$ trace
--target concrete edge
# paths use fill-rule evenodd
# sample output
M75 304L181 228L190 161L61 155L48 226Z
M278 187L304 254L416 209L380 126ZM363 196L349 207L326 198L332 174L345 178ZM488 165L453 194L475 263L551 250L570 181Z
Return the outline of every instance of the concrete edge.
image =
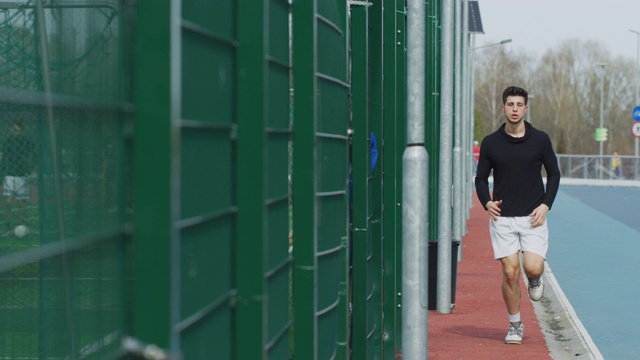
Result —
M545 262L545 270L544 274L545 284L545 293L541 301L533 302L535 312L549 349L551 357L555 360L575 359L578 356L587 355L589 359L596 360L605 360L578 317L573 308L560 287L553 273L549 264Z

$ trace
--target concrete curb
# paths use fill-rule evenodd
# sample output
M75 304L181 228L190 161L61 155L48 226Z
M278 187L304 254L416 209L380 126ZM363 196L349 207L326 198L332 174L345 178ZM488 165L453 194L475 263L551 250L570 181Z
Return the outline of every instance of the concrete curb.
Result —
M545 279L545 293L542 299L538 302L533 302L534 307L534 311L537 317L551 355L554 360L576 359L576 357L587 355L590 360L605 360L578 317L556 280L549 264L546 262L544 275Z

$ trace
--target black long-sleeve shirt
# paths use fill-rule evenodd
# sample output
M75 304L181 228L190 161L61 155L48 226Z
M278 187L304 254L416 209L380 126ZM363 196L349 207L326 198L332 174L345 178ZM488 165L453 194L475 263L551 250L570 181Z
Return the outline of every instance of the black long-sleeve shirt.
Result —
M560 179L560 172L555 154L549 136L544 132L534 128L530 123L525 122L525 136L518 138L513 137L506 133L504 123L498 130L484 138L481 145L480 154L475 181L476 191L481 204L485 206L488 201L496 201L503 200L501 207L501 216L529 216L533 210L543 203L551 208L559 187ZM492 199L489 190L488 179L492 169L493 171L494 186ZM547 176L546 191L542 178L541 168L544 166Z

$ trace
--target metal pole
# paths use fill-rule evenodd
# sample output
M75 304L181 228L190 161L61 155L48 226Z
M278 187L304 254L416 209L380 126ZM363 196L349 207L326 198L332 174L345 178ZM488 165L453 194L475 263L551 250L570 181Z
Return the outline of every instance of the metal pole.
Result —
M454 37L455 53L454 57L455 61L454 76L455 85L454 90L455 94L454 99L454 136L453 161L453 240L461 240L462 236L462 175L463 168L462 163L462 125L461 102L462 97L461 86L462 81L461 76L462 75L461 68L461 31L462 27L461 20L461 0L455 1L455 28ZM457 258L457 253L450 256Z
M602 130L604 119L603 114L604 102L603 104L604 80L604 70L605 64L597 64L601 67L600 78L600 127ZM600 162L599 175L599 179L602 179L603 175L602 171L603 169L603 142L605 141L600 140L599 148Z
M476 140L475 137L475 56L476 52L475 50L476 36L474 33L470 40L470 45L469 76L470 80L469 89L469 95L470 99L469 101L470 107L469 112L471 127L471 134L472 140ZM475 178L475 172L472 172L473 178ZM480 141L482 139L476 139Z
M451 211L452 201L451 197L452 173L451 159L452 155L453 95L453 22L453 0L443 0L442 21L441 72L441 105L440 133L439 182L440 186L439 193L438 235L437 298L436 310L441 313L446 314L451 312Z
M636 81L635 102L634 107L639 105L640 101L639 99L640 93L640 79L638 75L640 72L640 32L636 30L630 29L632 33L636 34L637 40L636 56L637 68L638 70L636 74ZM638 180L638 173L639 141L640 139L637 137L635 137L635 144L634 175L634 180Z
M471 130L472 128L471 118L469 114L470 103L469 102L469 35L469 0L463 0L462 21L462 70L463 80L462 89L463 93L462 104L463 108L462 112L463 122L463 141L462 145L463 149L463 170L463 194L464 210L462 228L462 236L467 235L467 221L469 217L471 205L471 175L473 161L472 156L472 146L473 138ZM458 261L462 261L462 243L458 249Z
M634 176L634 180L638 180L638 167L639 145L639 138L635 136L635 151L634 156L635 154ZM636 53L637 63L639 71L640 71L640 33L636 31L637 43L637 49ZM637 106L640 102L639 98L640 94L640 80L636 79L635 105Z
M427 359L428 353L428 235L428 156L424 143L425 129L424 125L425 107L425 5L423 0L408 0L407 8L407 146L403 155L402 235L402 255L403 259L402 270L402 350L407 359Z

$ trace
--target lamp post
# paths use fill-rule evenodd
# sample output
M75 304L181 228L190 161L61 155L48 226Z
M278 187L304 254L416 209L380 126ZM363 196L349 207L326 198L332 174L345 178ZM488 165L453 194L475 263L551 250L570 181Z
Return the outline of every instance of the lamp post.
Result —
M511 38L502 40L499 42L475 47L475 34L470 40L468 49L469 53L468 60L464 65L465 69L463 71L467 78L467 83L468 101L463 105L465 108L463 112L465 113L470 125L469 128L469 133L468 144L472 143L474 139L475 127L475 59L476 50L485 49L491 47L503 45L512 42ZM475 171L472 171L472 167L473 161L469 160L467 168L468 172L468 179L475 175ZM471 187L467 187L469 194L469 199L471 196ZM462 247L458 250L461 252Z
M508 38L510 39L505 39L497 43L494 43L486 45L479 46L472 49L473 50L475 51L476 50L491 47L501 45L512 42L512 39Z
M638 106L640 101L639 99L640 93L640 80L638 77L638 73L640 73L640 31L629 29L629 31L635 34L637 39L636 54L636 59L638 70L636 78L635 102L634 106ZM635 136L635 149L634 180L638 180L638 167L639 145L639 139Z
M471 134L473 134L474 130L475 117L474 113L475 103L475 55L477 50L484 49L491 47L502 45L513 42L511 38L502 40L502 41L485 45L474 47L475 43L475 37L473 40L473 44L470 49L470 69L466 72L470 77L469 84L470 100L468 105L469 107L468 111L470 120L472 125L471 130Z
M603 113L604 105L603 95L604 91L604 75L605 67L609 64L605 63L598 63L597 66L601 68L600 74L600 121L599 126L601 130L603 128L604 118L604 111ZM603 161L603 145L604 141L601 139L599 142L599 152L600 158L599 175L599 179L602 179Z
M472 143L474 139L475 127L475 58L476 50L507 44L512 42L511 38L502 40L499 42L475 47L475 34L471 38L468 45L468 58L464 65L463 73L466 74L466 90L468 94L467 101L463 104L464 108L463 113L467 114L465 117L469 122L469 132L467 142L468 145ZM475 174L475 170L472 170L473 161L469 158L467 169L468 173L467 178L472 178ZM471 199L471 187L467 187L469 193L467 198ZM462 247L460 247L459 251L461 254ZM471 205L471 200L468 201Z
M466 112L468 115L469 120L470 118L471 127L470 131L472 140L473 140L474 129L475 119L475 110L474 112L475 104L475 56L476 50L484 49L486 48L503 45L512 42L511 38L502 40L502 41L485 45L474 47L475 43L475 35L469 48L470 52L470 57L468 66L470 67L464 72L470 77L468 83L470 96L469 97L469 102L467 105L468 108Z

